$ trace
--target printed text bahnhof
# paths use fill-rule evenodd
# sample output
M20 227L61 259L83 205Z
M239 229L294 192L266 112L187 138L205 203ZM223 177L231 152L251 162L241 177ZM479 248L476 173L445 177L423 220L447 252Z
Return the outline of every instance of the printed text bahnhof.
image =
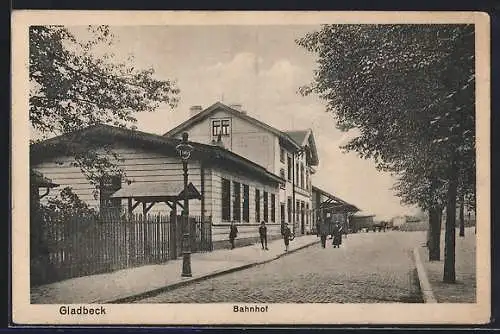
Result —
M239 312L243 313L248 312L256 312L254 313L263 312L268 312L268 305L264 306L255 305L253 306L242 306L234 305L233 308L233 312Z

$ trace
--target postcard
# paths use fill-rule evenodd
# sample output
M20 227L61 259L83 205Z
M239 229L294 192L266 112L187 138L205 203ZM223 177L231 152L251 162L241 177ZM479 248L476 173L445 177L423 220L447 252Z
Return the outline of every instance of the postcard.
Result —
M22 325L178 325L488 324L491 306L490 211L490 56L489 15L479 12L375 12L43 11L19 10L12 13L12 314L14 323Z

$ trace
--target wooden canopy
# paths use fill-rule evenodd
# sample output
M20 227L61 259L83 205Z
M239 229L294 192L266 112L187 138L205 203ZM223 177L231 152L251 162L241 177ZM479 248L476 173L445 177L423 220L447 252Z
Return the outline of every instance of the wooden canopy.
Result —
M317 192L326 197L328 199L318 204L317 210L323 210L327 212L335 214L336 213L352 213L360 211L356 206L349 203L323 190L313 186L313 191Z
M129 213L133 211L139 204L143 203L143 214L146 215L148 211L152 208L154 204L163 202L174 210L177 205L184 209L184 208L180 201L184 200L184 187L183 182L137 182L123 187L110 196L112 198L128 199ZM192 183L189 183L187 187L188 199L197 199L201 200L201 194ZM135 199L135 203L131 202Z

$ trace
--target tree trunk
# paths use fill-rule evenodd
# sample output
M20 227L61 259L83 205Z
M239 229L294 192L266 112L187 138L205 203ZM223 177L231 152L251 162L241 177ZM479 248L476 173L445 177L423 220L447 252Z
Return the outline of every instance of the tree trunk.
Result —
M453 161L450 169L449 182L447 193L446 220L445 243L444 265L443 282L448 283L455 283L456 278L455 269L455 232L456 210L457 184L457 169L455 161Z
M436 207L432 207L429 211L429 226L428 243L429 257L429 261L440 261L440 237L441 233L440 214L440 209Z
M476 235L477 231L477 214L476 207L475 205L473 210L474 212L474 220L475 218L474 225L475 227L474 232Z
M464 196L462 193L460 200L460 204L459 221L459 235L460 237L464 237L465 233L464 218Z

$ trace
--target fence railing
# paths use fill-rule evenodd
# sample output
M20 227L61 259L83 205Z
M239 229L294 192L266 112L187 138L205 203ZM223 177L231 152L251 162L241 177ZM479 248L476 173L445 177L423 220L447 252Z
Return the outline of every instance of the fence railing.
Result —
M44 284L70 278L102 273L137 266L162 263L182 255L182 240L183 224L180 216L156 215L149 215L145 217L139 214L130 217L121 217L114 215L107 215L99 217L72 217L64 222L46 220L41 222L40 235L38 245L31 253L31 280L34 285ZM207 217L202 221L201 217L190 217L191 252L203 252L212 251L211 218Z

